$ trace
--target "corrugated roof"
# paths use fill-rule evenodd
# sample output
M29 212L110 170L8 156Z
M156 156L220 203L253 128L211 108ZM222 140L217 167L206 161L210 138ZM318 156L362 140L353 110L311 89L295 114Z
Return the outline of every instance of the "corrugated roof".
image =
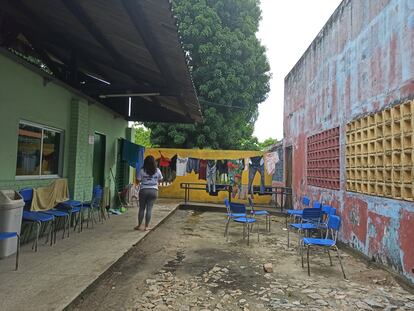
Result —
M90 0L86 1L76 0L0 0L1 5L0 10L3 27L0 27L0 45L14 48L23 42L29 43L31 53L43 61L57 78L100 102L129 120L136 121L187 122L202 122L202 117L200 108L170 4L169 0ZM128 96L132 96L132 104L129 110Z

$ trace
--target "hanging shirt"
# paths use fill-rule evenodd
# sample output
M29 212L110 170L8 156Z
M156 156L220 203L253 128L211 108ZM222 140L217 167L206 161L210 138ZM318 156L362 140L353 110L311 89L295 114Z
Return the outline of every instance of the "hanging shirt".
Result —
M159 166L162 167L168 167L170 166L170 162L171 162L169 158L165 157L162 154L159 162Z
M199 169L198 167L199 180L207 180L207 160L199 160Z
M137 178L140 182L140 189L154 189L158 190L158 184L163 178L163 176L160 170L160 169L157 168L155 173L154 175L150 175L145 172L144 169L140 170L138 175Z
M187 173L187 167L188 157L184 158L177 156L176 165L176 176L185 176Z
M280 161L279 160L278 152L272 152L264 154L265 167L268 174L269 175L273 175L273 174L275 171L276 164Z

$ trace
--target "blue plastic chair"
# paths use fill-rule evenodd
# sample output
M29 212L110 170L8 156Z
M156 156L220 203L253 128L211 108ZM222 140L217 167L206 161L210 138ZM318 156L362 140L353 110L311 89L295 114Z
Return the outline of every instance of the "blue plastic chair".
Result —
M303 211L301 218L301 222L299 223L291 223L288 227L288 248L290 244L290 232L289 228L298 230L299 238L299 243L301 240L302 231L304 233L308 232L312 230L318 230L320 227L320 225L322 218L323 213L321 208L305 208Z
M248 197L248 199L249 205L251 209L250 213L254 216L257 217L264 216L265 218L266 231L270 232L270 214L268 211L262 210L255 210L254 207L254 203L252 198L250 197Z
M330 249L334 249L336 251L343 275L346 280L346 275L343 266L339 251L339 250L336 244L341 221L340 217L335 215L330 215L329 217L327 230L325 239L319 238L314 238L306 237L302 239L301 247L302 267L304 267L304 261L303 257L304 246L307 250L307 262L308 274L310 277L310 270L309 255L310 247L313 246L321 247L326 249L328 253L331 267L333 265L332 260L329 251Z
M34 212L29 210L32 199L33 194L33 190L30 188L26 188L19 191L20 195L22 196L25 203L25 207L24 207L22 219L23 221L31 223L29 234L31 233L33 225L36 225L36 238L33 243L32 247L37 253L38 245L38 241L43 225L47 226L47 224L50 224L50 228L47 235L46 244L50 234L50 245L52 245L54 237L55 216L39 212Z
M321 229L326 229L328 225L328 221L330 216L332 215L336 215L336 208L333 207L329 205L323 205L321 209L322 209L323 216L322 214L322 220L320 225Z
M0 241L5 240L16 237L17 239L17 247L16 258L15 269L17 272L19 263L20 243L20 235L15 232L0 232Z
M226 223L224 233L224 237L226 237L228 230L229 223L233 217L234 218L245 217L246 215L246 210L244 205L230 202L227 198L224 201L226 208L227 214Z
M78 231L79 232L81 232L82 214L82 203L81 201L73 200L69 200L62 202L57 205L55 209L66 212L69 214L69 227L72 222L73 216L74 215L78 217L74 219L75 221L74 230L73 228L74 232L79 224Z
M260 240L259 235L259 224L256 218L252 217L252 215L247 213L246 207L244 204L229 202L227 200L227 205L225 200L227 211L227 221L225 231L226 241L228 241L229 229L229 225L231 221L238 223L243 224L243 239L245 239L247 231L247 245L249 245L250 236L250 232L252 232L252 228L253 224L257 222L258 226L257 235L258 233L258 241ZM238 216L242 214L244 216Z
M67 229L67 237L69 237L69 233L70 217L69 213L55 209L53 207L53 209L42 211L37 212L41 213L54 216L55 217L54 222L54 228L55 232L54 237L54 241L56 244L56 234L58 227L58 223L62 218L64 224L63 228L62 239L64 239L66 231ZM24 198L25 202L30 206L33 196L33 189L31 188L25 188L20 190L20 192Z
M98 185L93 188L91 201L87 202L82 202L82 203L81 207L82 211L86 209L88 211L87 226L88 228L90 219L93 227L94 222L97 222L95 218L95 214L97 211L98 215L98 220L102 223L104 218L101 214L101 204L103 196L103 188L99 185ZM83 226L81 222L81 231ZM83 216L82 219L83 221Z
M306 208L310 207L310 198L306 196L303 196L300 202L300 206L301 205L299 209L288 209L286 212L286 229L288 226L288 218L293 218L293 221L294 223L297 217L301 217L303 212L303 209Z

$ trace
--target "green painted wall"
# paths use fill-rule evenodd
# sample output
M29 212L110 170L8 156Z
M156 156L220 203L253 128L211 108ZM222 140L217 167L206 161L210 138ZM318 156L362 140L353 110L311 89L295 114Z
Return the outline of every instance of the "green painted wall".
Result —
M91 194L92 184L92 171L93 145L88 144L88 136L96 132L106 135L105 186L111 186L111 193L114 194L113 183L109 181L109 167L115 171L117 139L126 136L127 122L123 119L117 118L108 110L87 102L84 98L80 98L63 87L52 83L44 84L43 78L33 71L5 56L0 55L0 159L0 189L19 189L26 186L34 187L49 184L51 179L43 179L17 180L15 175L17 156L18 128L20 119L64 130L64 152L63 177L68 178L69 188L76 199L88 198Z

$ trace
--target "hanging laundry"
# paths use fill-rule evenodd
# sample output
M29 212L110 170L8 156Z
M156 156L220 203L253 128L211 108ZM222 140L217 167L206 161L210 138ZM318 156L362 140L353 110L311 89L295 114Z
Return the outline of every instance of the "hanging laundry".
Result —
M170 167L173 172L176 171L176 168L177 156L178 158L177 154L175 155L171 158Z
M264 154L264 161L267 173L269 174L267 175L273 175L275 171L276 167L276 165L279 161L279 157L278 152L272 152Z
M157 162L160 170L164 178L163 179L163 183L161 183L165 186L170 184L173 180L175 176L172 173L171 166L171 161L168 157L164 157L160 151L160 157Z
M198 173L199 177L197 178L200 180L207 180L207 160L199 160Z
M264 193L265 176L264 173L264 161L262 156L258 156L250 158L249 167L249 179L248 184L249 190L248 188L248 193L251 194L252 192L253 181L257 171L258 172L259 172L261 178L260 181L260 193Z
M169 158L165 157L161 154L161 153L160 151L160 155L161 157L159 162L159 166L162 167L170 167L171 160Z
M121 156L122 160L126 161L131 166L140 170L143 164L144 155L145 149L145 147L135 144L125 139L121 139L121 151L122 149Z
M187 168L188 158L182 158L178 156L177 155L176 164L176 176L185 176L187 173Z
M233 191L232 192L233 197L240 191L241 187L241 183L243 168L244 170L243 160L228 160L228 173L229 183L232 187Z
M220 183L227 183L228 179L228 164L227 166L228 160L217 160L216 164L217 170L217 178L216 180Z
M244 165L244 171L248 171L249 167L250 158L245 158L243 159Z
M207 167L206 171L207 183L209 192L216 192L216 175L217 171L216 162L215 160L210 160L208 161L207 162Z
M188 172L186 173L191 173L193 170L197 175L199 172L199 159L193 158L189 157L191 158L188 158L186 171Z
M248 185L241 185L240 191L238 193L238 199L244 200L247 199L248 195Z

